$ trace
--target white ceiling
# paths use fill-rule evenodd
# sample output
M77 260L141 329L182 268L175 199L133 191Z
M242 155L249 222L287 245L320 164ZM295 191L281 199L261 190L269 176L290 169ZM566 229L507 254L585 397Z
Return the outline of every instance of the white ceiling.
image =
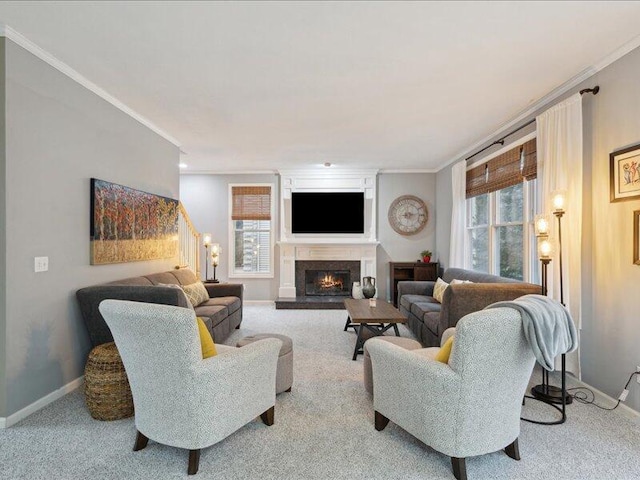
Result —
M602 64L616 52L640 43L640 2L585 1L559 2L172 2L164 1L102 2L0 2L0 21L67 65L149 121L182 147L186 171L239 172L303 168L327 162L346 168L376 168L384 170L435 171L455 159L572 78Z

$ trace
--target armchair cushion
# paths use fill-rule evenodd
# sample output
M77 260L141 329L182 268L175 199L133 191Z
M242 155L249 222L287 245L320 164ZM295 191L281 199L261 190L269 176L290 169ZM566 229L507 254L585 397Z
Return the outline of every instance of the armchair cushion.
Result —
M453 336L450 336L439 350L434 359L437 361L444 363L448 363L453 344L454 338Z
M203 359L205 359L217 355L215 344L211 335L206 325L201 317L197 317L198 327Z

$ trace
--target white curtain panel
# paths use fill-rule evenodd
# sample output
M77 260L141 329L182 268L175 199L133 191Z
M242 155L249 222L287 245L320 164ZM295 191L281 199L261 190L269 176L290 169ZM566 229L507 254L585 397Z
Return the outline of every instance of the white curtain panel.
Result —
M452 215L451 226L449 267L454 267L465 268L465 249L466 227L466 161L464 160L453 165L452 170Z
M538 179L542 178L541 187L541 198L542 212L549 216L551 227L550 233L555 252L549 265L548 292L552 298L560 300L560 269L558 239L558 219L553 214L552 193L563 189L566 193L565 213L561 220L563 299L575 322L579 333L581 325L581 254L583 157L582 100L580 94L576 94L554 106L536 118L537 138ZM579 349L566 355L566 369L580 379ZM556 368L559 368L559 359L556 359Z

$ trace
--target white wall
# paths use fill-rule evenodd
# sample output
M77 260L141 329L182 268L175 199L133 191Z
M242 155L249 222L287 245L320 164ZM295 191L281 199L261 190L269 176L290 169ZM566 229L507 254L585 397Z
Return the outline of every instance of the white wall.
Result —
M6 145L6 128L5 115L0 114L0 417L4 417L6 409L6 238L7 234L6 225L6 191L5 187L6 169L6 149L2 146ZM0 112L5 112L5 39L0 36Z
M0 215L6 215L6 303L6 409L0 416L8 416L81 376L89 349L89 341L75 297L75 291L79 288L112 280L168 270L176 265L178 258L91 267L89 260L90 177L94 177L177 199L179 192L179 149L113 106L7 39L6 46L6 103L6 180L1 184L6 196L6 207ZM34 256L49 256L49 272L33 273Z
M229 184L236 183L269 183L274 185L273 195L276 207L276 219L273 227L276 241L279 230L278 215L279 187L279 178L276 174L208 175L181 175L180 180L180 199L187 211L197 231L201 233L212 233L212 242L221 244L222 254L215 274L219 280L234 283L241 283L245 285L244 296L245 300L275 300L278 292L278 273L279 259L277 246L273 258L275 275L273 279L256 279L236 278L228 279L230 250L228 241L229 229ZM204 253L204 247L201 251L201 274L203 278L205 274ZM212 275L210 265L209 267L210 278Z

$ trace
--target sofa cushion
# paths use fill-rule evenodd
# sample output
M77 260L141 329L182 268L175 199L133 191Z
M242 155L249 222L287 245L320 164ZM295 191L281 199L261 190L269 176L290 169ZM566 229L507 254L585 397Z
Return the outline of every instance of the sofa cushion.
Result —
M421 295L407 294L402 296L400 300L400 304L408 310L410 311L411 307L414 303L435 303L439 305L436 301L432 296Z
M208 293L202 282L198 281L189 285L183 285L181 286L189 300L194 307L201 305L208 301L210 298Z
M464 280L469 280L476 283L522 283L521 281L477 271L458 268L447 268L444 272L442 277L445 282L450 283L453 279Z
M186 303L191 310L194 310L194 308L183 289L182 289L180 285L174 284L159 284L155 286L162 287L172 288L176 289L183 298L184 303Z
M437 302L442 303L444 294L444 292L450 284L446 282L441 278L437 278L437 280L434 286L433 297Z
M440 312L426 312L422 318L423 322L422 330L422 334L423 338L427 338L425 329L433 335L439 335L438 331L440 322Z
M203 305L195 307L195 311L197 316L209 318L211 322L211 328L215 327L225 319L229 315L227 307L216 305Z
M149 280L155 285L162 284L178 284L178 280L173 274L172 272L164 272L148 275L144 276Z
M198 279L193 271L184 267L183 269L177 269L171 272L176 278L180 285L187 285L192 284L198 281Z
M420 302L414 303L410 306L410 312L417 317L422 320L425 313L432 312L438 313L438 315L441 310L441 304L434 302Z
M215 297L211 298L202 304L200 306L223 306L227 308L229 313L230 314L240 309L241 307L241 302L239 298L234 296L227 296L223 297Z

